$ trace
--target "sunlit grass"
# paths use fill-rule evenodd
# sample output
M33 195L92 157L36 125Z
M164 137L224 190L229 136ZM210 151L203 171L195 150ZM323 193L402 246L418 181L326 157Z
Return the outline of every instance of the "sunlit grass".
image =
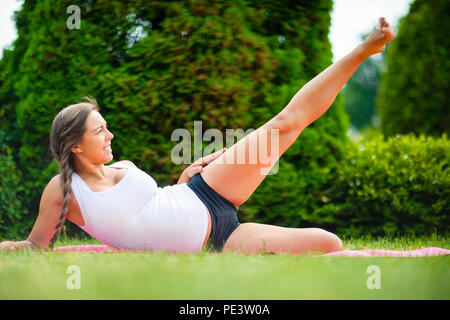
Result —
M450 236L444 235L431 234L430 236L415 237L411 235L398 237L378 237L366 236L358 238L352 238L354 237L347 238L343 235L344 248L352 250L375 249L398 250L411 250L429 247L433 247L450 248Z
M0 299L226 299L276 299L450 299L450 267L449 256L416 258L367 257L363 258L295 256L278 254L242 255L231 254L211 255L204 252L196 254L138 253L86 253L40 252L0 252ZM432 235L428 237L371 238L367 237L343 239L345 249L375 249L408 250L430 247L450 248L450 238L443 236ZM371 264L380 267L381 289L368 289L367 282L369 275L366 270ZM66 272L70 265L78 266L80 271L81 289L68 289L66 282L72 274ZM91 244L101 244L94 239L63 239L57 241L56 246Z

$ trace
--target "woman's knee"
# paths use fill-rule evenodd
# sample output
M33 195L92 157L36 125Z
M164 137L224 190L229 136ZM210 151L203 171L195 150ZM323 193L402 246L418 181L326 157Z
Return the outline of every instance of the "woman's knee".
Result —
M324 251L328 252L339 251L343 250L343 243L341 239L336 235L330 232L323 229L317 228L321 234L323 250Z

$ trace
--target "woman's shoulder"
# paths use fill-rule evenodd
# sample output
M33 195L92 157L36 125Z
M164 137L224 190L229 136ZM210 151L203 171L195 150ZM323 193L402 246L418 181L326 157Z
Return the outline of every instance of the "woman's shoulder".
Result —
M137 168L137 166L132 162L128 160L120 160L122 161L118 161L113 164L123 164L131 166Z
M56 175L48 182L53 186L59 186L61 183L61 173L60 173ZM132 162L128 160L120 160L122 161L118 161L110 165L110 166L116 164L123 164L137 168L137 166Z
M61 184L61 173L60 173L56 175L49 181L48 185L50 185L54 187L62 185Z

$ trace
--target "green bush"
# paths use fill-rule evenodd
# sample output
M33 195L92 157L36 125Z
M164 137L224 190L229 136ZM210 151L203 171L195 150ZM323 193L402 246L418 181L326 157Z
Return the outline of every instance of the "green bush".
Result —
M341 235L359 236L368 234L378 236L401 234L426 235L435 232L442 234L449 232L450 194L450 170L449 166L450 156L450 147L446 133L435 139L421 135L407 134L409 135L390 137L385 143L383 135L361 144L348 144L344 162L340 165L328 188L321 191L322 206L309 216L311 222L320 223Z
M5 137L5 132L0 129L0 237L6 239L20 239L27 236L30 225L30 220L27 216L27 213L22 205L20 193L22 189L20 183L20 173L17 172L15 163L11 154L11 148L4 143Z

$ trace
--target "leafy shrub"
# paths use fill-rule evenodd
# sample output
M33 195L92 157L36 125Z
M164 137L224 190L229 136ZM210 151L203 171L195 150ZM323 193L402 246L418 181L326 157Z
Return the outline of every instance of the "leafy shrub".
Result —
M0 232L1 238L8 239L20 239L27 235L26 232L30 225L29 223L26 223L26 211L24 211L19 194L21 189L20 182L20 173L16 172L16 166L11 154L11 148L5 144L5 132L0 130Z
M370 141L364 141L361 145L351 144L347 145L347 153L344 161L339 167L329 186L321 192L323 205L311 215L311 221L325 225L340 234L358 236L369 234L376 236L381 235L406 234L422 235L434 233L445 233L449 232L450 194L449 144L446 133L439 138L433 138L422 135L407 134L409 135L391 137L385 142L382 135Z

